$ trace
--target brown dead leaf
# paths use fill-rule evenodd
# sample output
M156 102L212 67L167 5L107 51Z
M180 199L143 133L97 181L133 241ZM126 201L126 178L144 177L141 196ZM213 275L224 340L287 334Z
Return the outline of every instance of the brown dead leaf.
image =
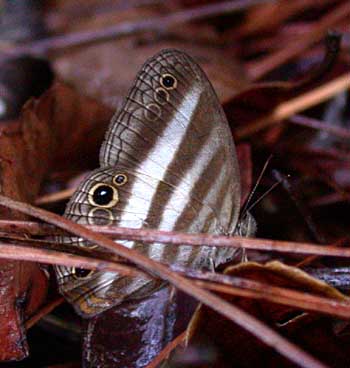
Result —
M103 139L111 117L112 117L113 111L101 103L97 102L95 99L78 94L75 90L65 84L58 82L33 105L30 109L30 113L35 115L39 119L49 124L52 131L55 137L55 142L56 146L53 153L52 166L53 170L71 168L75 165L85 169L95 163L97 159L99 149Z
M192 319L188 331L189 346L185 352L177 353L173 356L171 366L176 366L182 362L181 367L193 366L197 362L195 366L206 367L289 367L293 365L246 332L229 322L207 307L200 306ZM331 318L313 314L307 314L293 308L279 305L264 301L237 297L229 297L226 294L225 299L241 307L280 332L312 354L333 367L347 367L350 361L345 352L349 347L350 341L349 337L339 337L336 333L337 321ZM265 283L266 285L286 287L315 295L330 297L336 300L348 300L345 296L325 283L309 276L298 268L287 266L279 262L275 261L263 265L250 262L227 268L225 274L241 277ZM194 360L189 364L184 362L192 356ZM199 356L207 358L200 363Z
M56 56L54 62L55 68L63 79L70 82L79 90L102 101L114 109L119 106L127 94L136 74L147 58L166 48L176 48L187 52L196 59L208 76L214 87L221 101L225 101L233 97L236 93L247 85L247 79L243 69L235 60L232 54L224 51L220 45L220 38L211 26L199 24L185 24L187 25L176 26L163 34L144 34L140 36L132 36L122 39L107 41L80 49L70 50L60 56ZM171 5L164 3L155 7L135 8L132 12L126 11L112 12L111 15L102 17L98 23L91 17L81 24L79 29L98 29L102 26L108 26L123 22L141 20L151 17L169 13ZM77 30L72 23L71 30Z
M111 114L109 109L89 98L82 97L68 87L62 84L57 84L37 101L33 100L29 101L23 109L21 120L10 124L5 124L0 127L0 183L1 193L7 196L27 202L33 202L38 193L43 180L52 167L63 166L72 158L80 158L80 162L88 157L90 148L97 151L100 144ZM27 318L42 304L46 296L47 284L47 277L37 264L28 262L18 262L0 261L0 360L19 360L27 356L28 351L22 317ZM25 217L1 207L0 213L1 219L22 219Z
M119 106L127 94L136 74L146 59L152 56L161 50L167 48L174 48L182 50L193 56L205 71L213 85L221 101L227 101L247 84L243 71L230 55L212 46L203 46L174 40L154 42L138 45L135 39L128 39L92 46L82 52L76 52L56 60L55 65L62 77L70 82L79 90L85 91L89 95L101 100L109 106L114 108Z
M49 131L38 119L28 119L28 115L24 114L23 121L0 127L0 183L1 193L25 201L32 201L37 193L44 174L48 167L50 142ZM45 273L36 264L24 262L16 262L0 261L0 326L0 360L22 359L27 356L28 351L23 324L23 316L28 317L42 303L46 296L47 280ZM2 219L23 219L22 215L0 208L0 215Z
M188 296L168 286L154 293L148 298L140 300L132 300L110 309L93 318L86 323L86 332L84 338L83 365L94 367L101 366L105 368L112 367L129 367L146 366L171 340L185 329L195 308L196 302Z
M249 126L269 115L278 105L318 85L323 81L329 79L330 75L329 71L331 70L336 61L340 45L340 37L336 34L330 34L326 40L326 50L324 60L298 80L289 82L263 82L255 84L241 91L230 100L224 101L224 109L238 137L241 138L242 131L246 131ZM271 145L277 142L284 127L277 125L264 136L260 141L264 141ZM243 137L248 136L246 132Z

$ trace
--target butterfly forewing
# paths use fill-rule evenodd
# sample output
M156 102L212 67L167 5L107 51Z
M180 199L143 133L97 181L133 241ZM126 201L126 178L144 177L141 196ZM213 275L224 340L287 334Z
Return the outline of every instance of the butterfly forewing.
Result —
M202 70L187 54L174 50L164 50L146 62L139 73L120 111L113 117L100 153L100 168L94 171L79 187L67 207L65 216L83 224L108 224L136 228L145 228L196 233L201 232L220 234L232 234L237 224L240 205L240 182L235 150L228 124L213 88ZM162 284L151 278L126 277L106 272L87 273L64 267L57 267L58 281L61 290L82 315L93 315L130 297L143 297ZM225 262L233 253L232 249L216 249L208 247L175 246L160 244L146 244L124 241L123 244L164 263L181 265L198 269ZM82 239L65 237L60 241L77 246L94 248Z

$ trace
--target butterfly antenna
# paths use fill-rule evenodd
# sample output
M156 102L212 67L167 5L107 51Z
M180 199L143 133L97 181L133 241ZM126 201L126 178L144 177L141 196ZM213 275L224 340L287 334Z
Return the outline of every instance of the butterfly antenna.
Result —
M241 217L242 219L245 215L253 206L249 206L250 203L257 189L257 188L261 181L263 176L264 175L271 160L273 156L272 153L267 159L263 167L255 184L247 199L243 208L241 212ZM253 203L253 205L257 204L261 199L261 198L259 199ZM266 193L262 195L265 196L265 194L269 194L267 193ZM275 188L273 187L272 187L271 190ZM270 191L269 189L268 193Z
M278 186L283 182L280 181L278 181L275 183L264 193L254 202L246 209L246 212L248 212L260 202L270 193Z

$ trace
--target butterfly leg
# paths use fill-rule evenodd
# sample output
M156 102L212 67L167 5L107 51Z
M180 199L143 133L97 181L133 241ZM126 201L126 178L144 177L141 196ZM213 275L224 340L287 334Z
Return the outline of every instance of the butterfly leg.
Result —
M248 256L246 249L242 248L242 251L240 263L244 263L249 261Z
M210 257L209 260L209 268L210 272L215 273L215 263L213 257Z

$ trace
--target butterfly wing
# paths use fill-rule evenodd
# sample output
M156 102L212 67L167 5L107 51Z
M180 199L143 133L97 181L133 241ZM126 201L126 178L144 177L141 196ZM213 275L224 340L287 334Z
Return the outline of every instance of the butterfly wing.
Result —
M136 228L144 227L185 232L204 232L222 234L232 234L237 224L240 205L240 179L233 141L227 121L213 88L202 70L187 54L174 50L164 50L144 64L122 108L113 118L100 152L100 169L96 170L78 189L67 207L66 216L80 223L111 224ZM71 269L59 267L57 272L61 290L76 306L79 312L86 315L95 314L132 296L142 297L159 285L158 281L147 278L129 278L106 272L99 272L78 278ZM217 265L227 260L232 254L232 249L215 249L208 247L175 246L160 244L147 245L139 243L124 241L125 246L132 247L154 259L167 263L196 268L208 267L211 259ZM111 188L109 195L112 199L110 207L97 201L99 192L108 192L107 187ZM83 239L65 238L64 242L76 245L87 246Z
M139 73L122 109L113 118L100 152L100 167L115 167L122 162L130 162L143 173L176 187L180 185L199 200L215 209L221 206L217 197L223 198L220 188L227 194L222 211L222 224L224 228L237 222L240 204L240 183L238 166L231 133L225 116L215 93L205 74L190 56L175 50L165 50L147 61ZM174 85L166 87L167 77L174 78ZM218 187L209 191L217 181L224 189ZM228 182L224 183L221 177L226 177Z

